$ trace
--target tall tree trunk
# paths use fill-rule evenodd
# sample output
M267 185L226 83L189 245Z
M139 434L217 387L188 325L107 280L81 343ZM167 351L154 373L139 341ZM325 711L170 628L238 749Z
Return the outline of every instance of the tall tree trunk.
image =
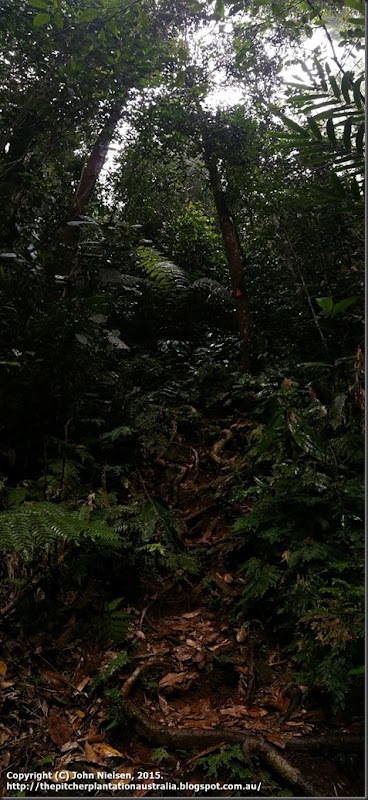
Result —
M119 98L114 104L109 116L100 133L95 143L88 159L82 171L80 180L70 207L67 220L59 230L57 237L58 243L62 245L62 253L61 260L57 259L52 272L72 276L76 270L76 260L81 232L81 226L68 224L80 220L81 216L85 216L97 181L103 168L111 141L121 116L124 100Z
M244 258L235 224L227 203L225 192L222 185L217 162L217 158L209 135L206 129L206 125L202 122L201 127L203 150L205 163L208 170L212 190L230 274L233 295L241 344L242 366L248 371L250 363L249 347L251 328L251 317L244 276Z

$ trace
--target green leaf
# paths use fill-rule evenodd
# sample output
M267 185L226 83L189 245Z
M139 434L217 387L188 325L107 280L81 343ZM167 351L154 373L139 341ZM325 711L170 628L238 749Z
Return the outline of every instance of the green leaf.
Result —
M343 77L341 85L342 93L347 104L350 104L351 100L350 99L349 89L351 81L351 72L346 72Z
M320 298L315 298L317 303L327 316L330 314L333 308L333 301L331 297L324 297Z
M358 109L361 109L363 106L360 89L361 84L364 78L364 76L362 76L359 78L354 82L353 89L354 100L356 105Z
M62 29L64 26L64 21L62 15L57 11L54 15L54 16L53 20L57 28Z
M281 412L276 415L274 419L266 430L260 441L257 449L257 453L258 457L268 450L269 447L277 436L278 430L282 424L284 419L284 414Z
M346 195L346 190L343 182L333 171L331 174L331 182L335 191L338 196L342 198Z
M364 16L365 10L365 5L364 0L345 0L345 5L350 8L355 10L362 14L362 16Z
M327 121L326 126L326 130L328 137L333 144L337 143L335 130L333 122L331 118L330 117Z
M339 118L343 117L343 119L337 120L337 124L342 124L348 116L355 117L356 115L356 110L349 110L349 107L345 104L335 108L331 108L313 115L316 120L320 120L334 117Z
M356 302L357 298L356 296L351 296L353 297L346 298L340 301L336 305L335 303L331 312L330 317L332 319L334 318Z
M280 113L280 118L289 129L296 132L305 138L309 138L309 133L303 128L295 122L295 121L288 118L284 115Z
M119 28L115 19L111 19L107 24L107 26L106 26L110 33L111 33L117 38L118 38L120 33Z
M124 598L123 598L120 597L115 599L108 604L108 607L109 611L113 611L117 609L119 605L123 602Z
M215 15L220 18L223 19L225 14L224 4L224 0L216 0L214 10Z
M355 28L353 32L353 37L356 38L363 38L365 35L365 18L363 17L356 17L354 18L349 18L349 21L353 26L354 24Z
M38 14L34 17L33 22L34 27L38 27L42 26L46 24L50 21L50 14L48 13L40 13L42 14Z
M355 200L359 202L363 199L363 195L361 191L360 186L356 178L353 178L351 182L351 192L354 199Z
M318 73L321 83L322 89L327 92L327 85L325 77L325 73L321 64L316 56L314 58L314 63Z
M365 124L363 121L359 127L356 137L356 147L359 154L359 155L363 155L364 153L363 142L365 130Z
M46 9L48 5L46 1L45 3L45 0L29 0L29 5L36 8L42 9Z
M335 96L339 101L341 97L341 92L337 83L336 79L333 75L329 75L329 81L333 92Z
M185 85L186 74L185 70L179 70L177 74L175 80L175 84L177 87L181 87Z
M311 130L317 139L322 140L322 134L316 122L313 117L308 117L308 123Z
M348 675L350 676L355 675L364 675L365 673L365 667L364 665L356 668L354 668L348 671Z
M294 440L303 451L312 455L323 461L325 460L326 456L323 443L312 428L299 420L296 422L289 422L288 425L289 430Z
M92 8L90 8L85 10L79 15L78 20L81 21L90 22L100 15L100 9Z
M349 152L351 151L351 139L352 119L348 118L345 123L344 125L343 138L344 145L346 150Z

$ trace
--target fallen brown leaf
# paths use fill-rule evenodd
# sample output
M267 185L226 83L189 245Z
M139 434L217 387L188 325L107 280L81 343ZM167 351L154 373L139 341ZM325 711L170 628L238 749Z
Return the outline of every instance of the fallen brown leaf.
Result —
M9 765L11 756L10 751L3 753L0 759L0 767L5 768Z
M254 706L250 707L247 707L247 712L252 718L262 717L268 714L268 712L265 708Z
M85 756L88 762L97 763L102 763L103 766L105 763L103 760L101 761L97 755L97 754L87 740L84 745L84 750Z
M78 742L67 741L59 750L63 753L73 751L79 748L79 746Z
M184 645L182 646L178 646L175 650L174 652L177 659L181 662L188 660L191 660L194 654L192 649L190 649Z
M190 624L190 623L183 620L179 622L173 621L169 620L171 621L167 621L167 629L163 628L163 633L167 632L168 633L173 630L176 631L183 631L187 630Z
M93 749L98 756L104 758L119 757L123 757L123 753L122 753L109 745L102 743L94 743Z
M163 687L174 686L178 684L182 684L184 681L194 679L198 677L198 674L195 672L186 673L188 672L182 672L180 673L169 673L160 680L158 686Z
M165 715L168 715L169 713L169 706L167 702L164 697L159 694L158 695L158 699L159 705L162 711Z
M222 742L218 744L216 744L202 751L191 758L186 762L187 766L192 763L194 762L201 757L202 757L218 749L226 743Z
M209 649L212 653L213 652L226 645L231 641L228 639L226 639L213 646L209 647Z
M203 605L202 607L199 608L193 611L184 613L182 616L186 619L192 619L199 615L204 609Z
M73 729L61 715L57 708L51 708L47 720L47 730L53 742L60 748L68 742L70 741L73 735Z
M192 662L198 664L199 669L200 668L204 666L206 659L206 653L200 650L197 650L195 654L194 654L192 658Z
M265 734L265 738L269 741L282 749L285 749L286 745L286 743L284 739L276 733L266 732Z
M42 670L41 673L44 679L48 682L59 688L63 688L69 684L63 677L63 676L58 673L54 672L50 670Z
M103 742L104 738L104 734L95 732L91 732L91 728L88 734L85 738L89 743L93 745L97 743Z
M247 707L238 705L236 706L221 708L219 709L219 713L224 716L229 716L233 717L238 718L248 713L246 708Z
M197 642L192 639L189 638L185 640L187 645L196 649L201 646Z
M0 746L2 746L10 737L10 735L2 730L0 730Z
M210 707L210 700L207 698L199 700L191 706L191 710L193 714L196 714L206 712Z
M86 685L91 682L91 678L90 677L86 677L75 687L76 689L75 693L77 693L82 692Z

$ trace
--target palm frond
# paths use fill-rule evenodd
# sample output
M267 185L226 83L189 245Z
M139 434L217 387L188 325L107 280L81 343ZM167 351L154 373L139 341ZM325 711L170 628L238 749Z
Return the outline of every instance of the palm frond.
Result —
M308 166L329 169L334 176L335 189L345 193L346 182L349 182L349 189L355 199L362 199L362 184L364 173L364 137L365 131L364 114L365 98L362 92L363 74L356 76L350 71L346 71L340 76L333 76L327 61L324 66L315 58L315 79L311 85L298 84L289 84L289 107L303 120L297 121L279 112L279 117L290 132L280 132L276 134L277 138L298 150Z

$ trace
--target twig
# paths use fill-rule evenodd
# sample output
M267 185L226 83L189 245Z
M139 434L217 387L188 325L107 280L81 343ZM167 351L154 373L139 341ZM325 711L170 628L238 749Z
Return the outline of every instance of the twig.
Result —
M142 611L140 619L139 624L138 630L141 631L142 629L143 622L150 608L165 594L174 586L174 582L170 582L167 586L165 586L159 594L153 599L151 601Z

